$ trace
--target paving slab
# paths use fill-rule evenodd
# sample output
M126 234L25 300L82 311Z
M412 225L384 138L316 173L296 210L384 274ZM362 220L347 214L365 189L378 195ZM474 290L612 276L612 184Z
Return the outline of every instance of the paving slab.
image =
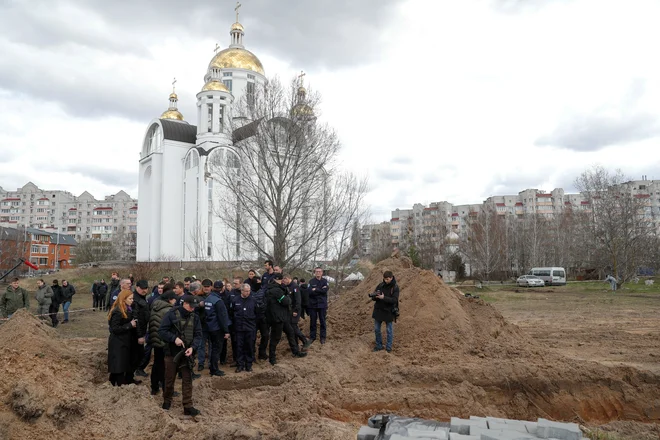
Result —
M576 423L566 423L556 422L541 418L538 418L538 425L536 435L537 437L546 439L555 438L559 440L581 440L583 436L581 431Z
M358 432L357 436L357 440L375 440L379 433L379 429L374 428L367 426L362 426Z
M452 417L450 421L450 432L453 432L466 435L470 433L470 427L474 426L475 427L486 429L488 428L487 421L485 420L474 420L464 419Z
M506 430L489 430L481 434L480 440L519 440L538 439L538 438L527 433L523 433L518 431Z
M488 421L488 426L489 430L508 430L517 431L522 433L529 434L525 426L522 422L517 421L508 423L503 423L492 421Z
M465 435L456 433L452 433L450 432L449 436L449 440L481 440L481 436L471 435Z

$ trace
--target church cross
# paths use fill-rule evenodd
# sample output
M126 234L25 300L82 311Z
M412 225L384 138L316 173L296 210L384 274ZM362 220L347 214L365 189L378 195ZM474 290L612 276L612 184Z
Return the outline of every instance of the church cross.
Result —
M175 93L175 85L177 81L175 77L174 78L172 83L173 89L173 93Z
M299 81L299 85L302 86L303 86L303 78L306 74L301 70L301 72L299 76L298 77Z
M214 53L215 51L216 55L220 47L218 43L217 42L214 50Z
M242 5L237 1L235 9L236 15L236 22L239 22L239 10Z

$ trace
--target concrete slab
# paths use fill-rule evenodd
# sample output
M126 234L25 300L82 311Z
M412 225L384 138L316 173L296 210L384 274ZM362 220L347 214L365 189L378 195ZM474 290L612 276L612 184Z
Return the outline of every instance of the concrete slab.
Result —
M441 440L448 440L449 436L448 430L434 430L434 431L414 429L408 429L408 436L415 439L422 438L427 438Z
M470 434L470 427L472 426L480 428L487 429L488 427L486 420L474 420L464 419L452 417L450 421L450 432L453 432L466 435Z
M481 434L480 440L521 440L536 439L538 438L529 434L516 431L508 430L489 430Z
M362 426L358 432L357 436L357 440L375 440L379 433L379 429L374 428L367 426Z
M538 425L536 435L537 437L546 439L555 438L559 440L582 440L582 433L580 430L578 425L574 423L566 423L556 422L541 418L538 418Z
M512 421L508 423L503 423L492 421L488 421L488 426L489 430L510 430L528 434L528 432L525 426L522 422L518 421Z
M481 436L465 435L454 433L450 433L449 436L449 440L481 440Z

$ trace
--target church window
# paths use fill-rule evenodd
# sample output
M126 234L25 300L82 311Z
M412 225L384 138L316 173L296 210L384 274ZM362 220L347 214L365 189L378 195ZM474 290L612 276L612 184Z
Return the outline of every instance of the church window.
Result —
M213 104L207 104L207 132L212 132L213 118Z
M193 152L192 155L192 166L194 167L198 167L199 165L199 156L197 152Z
M186 157L185 164L185 170L189 170L191 167L191 155L189 155Z
M219 108L219 112L218 123L219 131L220 133L224 132L224 106L220 105Z
M254 80L255 79L255 75L251 74L247 74L247 78L250 79Z
M254 82L248 81L246 91L248 103L248 105L252 106L254 104L255 84Z
M223 80L224 85L225 85L230 92L232 91L232 80Z
M233 73L231 72L223 72L223 76L228 77L232 77L233 75Z
M162 140L163 136L161 126L155 123L150 129L146 136L145 143L143 149L143 156L147 156L155 152L160 150L162 144Z

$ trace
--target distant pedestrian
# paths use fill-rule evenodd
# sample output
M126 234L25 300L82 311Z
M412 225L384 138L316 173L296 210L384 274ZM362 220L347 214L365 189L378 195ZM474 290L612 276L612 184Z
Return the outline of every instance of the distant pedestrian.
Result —
M52 281L51 288L53 292L52 302L49 311L51 318L52 324L55 329L59 323L58 315L60 304L62 304L62 290L58 280L56 279Z
M45 283L43 279L39 279L37 283L38 288L36 292L36 298L38 306L37 310L37 314L40 320L44 321L48 321L49 315L50 307L52 303L52 299L54 294L52 288Z
M99 284L97 288L96 294L98 299L97 301L97 305L99 310L104 310L106 307L106 297L108 290L108 286L105 281L104 279L101 279Z
M606 277L605 281L610 283L611 289L611 291L616 291L617 289L617 279L613 276L611 274Z
M62 280L62 294L63 308L64 318L63 323L69 323L69 310L72 300L73 296L75 295L76 291L73 285L69 284L67 280Z

